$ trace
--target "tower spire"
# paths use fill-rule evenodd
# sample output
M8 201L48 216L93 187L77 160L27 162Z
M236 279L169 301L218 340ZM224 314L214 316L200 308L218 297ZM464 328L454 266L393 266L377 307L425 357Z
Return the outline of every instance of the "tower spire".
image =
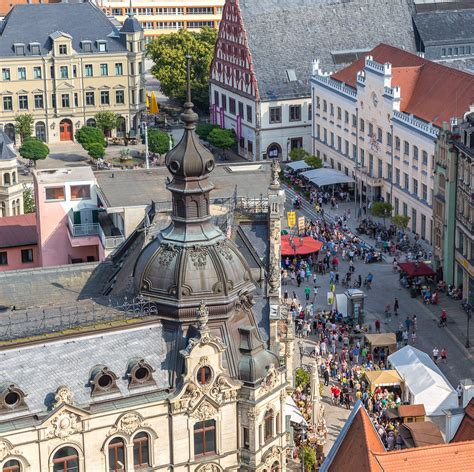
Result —
M191 103L192 105L191 96L191 80L190 65L191 57L188 53L185 57L186 59L186 69L187 95L187 103Z

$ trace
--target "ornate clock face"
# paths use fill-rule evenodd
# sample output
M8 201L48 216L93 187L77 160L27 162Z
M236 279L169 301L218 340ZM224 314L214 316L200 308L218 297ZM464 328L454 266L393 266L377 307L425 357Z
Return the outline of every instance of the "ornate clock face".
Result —
M372 99L374 107L376 107L378 104L379 99L378 98L376 94L374 93L376 92L372 93Z

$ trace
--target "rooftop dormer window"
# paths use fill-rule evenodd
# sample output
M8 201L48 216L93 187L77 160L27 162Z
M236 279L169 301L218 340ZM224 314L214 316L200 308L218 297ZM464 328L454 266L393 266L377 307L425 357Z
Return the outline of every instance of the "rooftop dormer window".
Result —
M38 43L30 43L29 47L32 55L36 56L40 55L40 44Z
M90 383L92 387L92 391L91 395L93 396L110 393L114 392L119 391L118 387L116 383L118 376L110 370L105 366L97 366L92 370Z
M141 360L136 360L129 363L128 371L127 375L129 379L129 387L138 387L147 385L154 384L153 374L154 370L144 359L139 359Z
M59 46L59 54L62 55L67 55L68 51L67 53L67 45L63 44L62 44L60 45Z
M84 52L92 52L92 42L87 40L85 40L81 42L81 45Z
M21 43L15 43L14 46L15 55L20 56L24 56L25 54L25 44Z
M24 400L26 396L23 391L14 384L4 384L0 389L0 411L9 411L21 409L27 407Z
M97 47L99 52L107 52L107 41L101 40L102 41L97 41Z

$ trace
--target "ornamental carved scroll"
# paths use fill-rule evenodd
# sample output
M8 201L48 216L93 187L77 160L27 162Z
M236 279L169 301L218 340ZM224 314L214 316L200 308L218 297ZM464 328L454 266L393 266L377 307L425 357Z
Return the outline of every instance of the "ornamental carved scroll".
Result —
M73 392L66 386L60 386L56 391L55 395L54 408L56 408L62 404L67 404L72 405L74 404L73 397Z
M262 391L265 392L271 391L275 386L277 383L278 378L277 371L274 365L271 365L268 370L266 377L263 380L261 384Z
M163 248L159 254L158 255L158 261L161 265L165 267L169 267L174 259L176 255L178 252L176 248L171 244L163 244L162 247Z
M124 433L128 435L132 435L138 428L143 427L148 427L149 425L143 421L143 418L139 414L134 412L130 412L125 414L119 418L115 425L109 430L108 435L109 436L119 433Z
M51 424L46 433L46 438L50 439L55 437L61 439L66 439L70 436L83 431L81 418L77 414L67 411L63 411L54 418L51 422Z
M229 383L225 376L222 375L218 377L210 390L209 394L213 400L220 404L237 400L237 391L234 386Z
M190 257L196 269L201 270L205 269L207 262L208 250L204 248L199 247L195 247L194 249L190 251Z
M218 412L218 410L212 405L208 402L203 402L197 409L192 412L191 416L196 419L200 421L204 421L212 418L216 416Z
M9 441L5 440L0 440L0 461L1 461L5 458L10 455L22 455L22 451L18 449L13 447L13 446Z
M217 464L212 463L208 463L201 466L196 469L196 472L222 472L223 469Z

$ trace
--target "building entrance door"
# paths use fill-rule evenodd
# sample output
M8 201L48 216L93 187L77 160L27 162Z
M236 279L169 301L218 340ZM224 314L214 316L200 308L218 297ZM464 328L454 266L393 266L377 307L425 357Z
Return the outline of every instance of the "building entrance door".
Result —
M73 139L73 126L71 121L67 119L65 119L60 122L60 141L72 141Z

